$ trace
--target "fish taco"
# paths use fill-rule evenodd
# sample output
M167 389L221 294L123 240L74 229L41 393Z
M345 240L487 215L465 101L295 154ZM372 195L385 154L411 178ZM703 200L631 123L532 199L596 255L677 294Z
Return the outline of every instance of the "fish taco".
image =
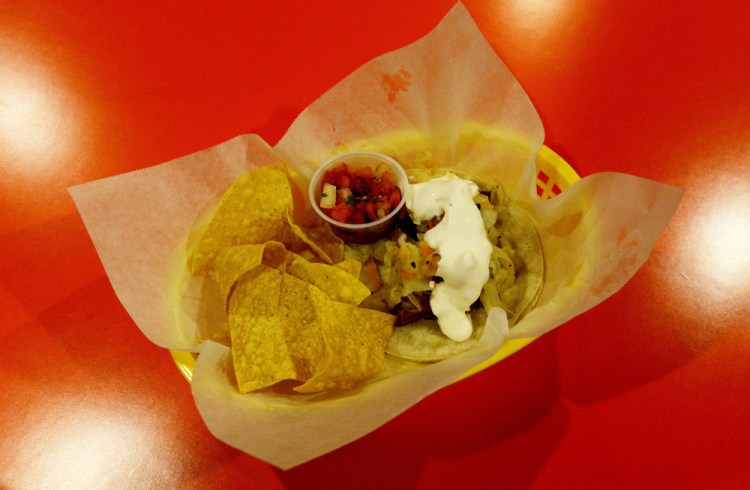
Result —
M370 244L346 244L345 256L362 262L361 279L373 292L360 306L391 313L396 316L396 326L385 351L397 357L424 362L441 360L473 348L479 340L489 311L498 307L506 312L510 327L518 322L534 305L542 289L544 270L544 258L540 239L531 219L505 192L502 186L491 180L462 171L449 169L421 168L407 170L409 186L406 206L398 219L398 225L389 236Z

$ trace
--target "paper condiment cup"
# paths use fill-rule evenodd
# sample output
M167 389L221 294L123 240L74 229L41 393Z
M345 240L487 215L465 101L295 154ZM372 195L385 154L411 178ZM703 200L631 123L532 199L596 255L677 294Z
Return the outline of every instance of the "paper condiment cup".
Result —
M309 196L312 206L316 213L330 225L334 233L346 241L356 243L366 243L375 241L385 235L393 226L399 213L405 204L408 185L408 178L404 169L397 161L385 154L369 151L353 151L340 154L323 163L312 175L309 188ZM351 171L365 167L370 167L374 170L377 166L385 163L396 178L396 184L401 192L401 199L398 205L388 214L376 221L360 224L350 224L339 222L325 214L319 206L323 185L322 181L326 171L341 163L345 163Z

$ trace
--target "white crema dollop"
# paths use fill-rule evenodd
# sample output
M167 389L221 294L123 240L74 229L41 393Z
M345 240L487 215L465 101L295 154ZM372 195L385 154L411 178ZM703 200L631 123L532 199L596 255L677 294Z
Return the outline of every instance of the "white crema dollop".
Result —
M471 320L467 313L471 305L479 298L482 288L489 278L489 265L492 247L487 237L481 215L473 199L479 191L478 186L473 182L449 174L442 177L409 186L406 201L406 205L416 223L443 215L439 224L426 232L423 238L430 247L438 251L440 258L436 274L444 280L435 285L431 295L430 306L443 333L452 340L460 342L467 340L473 332Z

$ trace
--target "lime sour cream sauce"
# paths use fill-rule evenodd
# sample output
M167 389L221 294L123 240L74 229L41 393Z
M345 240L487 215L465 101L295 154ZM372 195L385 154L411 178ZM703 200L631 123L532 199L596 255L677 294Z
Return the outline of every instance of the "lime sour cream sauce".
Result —
M466 341L473 333L473 325L467 313L471 305L479 298L482 288L489 278L489 265L492 247L487 237L481 215L472 198L480 191L474 182L459 178L450 173L445 176L409 186L407 192L406 205L414 221L418 223L443 215L442 221L426 232L423 238L428 245L440 254L436 275L444 280L435 285L431 294L430 306L443 333L449 338L458 342Z

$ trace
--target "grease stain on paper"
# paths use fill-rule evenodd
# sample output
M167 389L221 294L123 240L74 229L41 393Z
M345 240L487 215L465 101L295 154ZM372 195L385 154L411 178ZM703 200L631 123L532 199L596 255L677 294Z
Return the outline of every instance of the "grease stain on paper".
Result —
M402 92L406 92L411 84L411 74L405 69L401 68L397 73L392 74L384 73L381 78L380 83L381 86L386 93L389 103L394 103L398 95Z
M580 224L583 218L583 211L578 211L574 213L566 215L562 217L547 227L547 231L552 235L559 237L564 237L569 235L574 231L575 231Z

